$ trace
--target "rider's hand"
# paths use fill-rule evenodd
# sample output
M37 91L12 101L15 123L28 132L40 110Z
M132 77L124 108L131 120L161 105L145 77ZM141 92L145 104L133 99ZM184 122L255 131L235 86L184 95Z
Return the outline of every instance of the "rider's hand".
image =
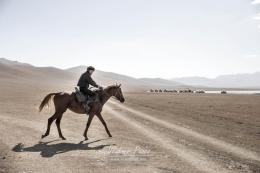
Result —
M103 87L101 86L97 87L101 90L103 90Z

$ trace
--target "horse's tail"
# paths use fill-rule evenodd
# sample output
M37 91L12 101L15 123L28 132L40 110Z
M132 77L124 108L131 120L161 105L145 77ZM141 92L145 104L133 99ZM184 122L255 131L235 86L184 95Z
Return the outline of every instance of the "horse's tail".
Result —
M44 98L39 107L39 112L43 111L42 110L46 105L46 103L47 105L52 97L53 96L57 94L58 93L51 93L49 94Z

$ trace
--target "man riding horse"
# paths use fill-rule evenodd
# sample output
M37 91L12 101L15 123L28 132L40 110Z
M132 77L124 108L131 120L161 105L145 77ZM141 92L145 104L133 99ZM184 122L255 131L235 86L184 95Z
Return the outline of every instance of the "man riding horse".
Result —
M63 135L61 131L60 125L63 115L68 109L75 113L82 114L89 114L88 119L85 130L83 134L86 140L88 139L87 134L89 128L91 123L94 116L97 116L103 125L109 137L113 137L112 136L101 113L103 107L111 97L113 97L122 103L126 102L121 89L121 85L110 85L103 89L102 87L98 85L92 80L91 76L95 69L90 66L85 73L82 74L79 80L78 85L80 87L80 91L85 94L93 97L90 98L96 97L95 102L91 101L90 106L85 103L86 109L82 104L77 98L76 93L77 91L72 93L60 92L50 93L44 97L39 107L40 112L47 104L48 106L49 101L53 98L54 105L55 109L55 112L48 120L47 128L45 134L42 135L42 139L49 135L51 126L54 120L56 124L59 135L64 141L66 139ZM96 87L103 90L98 90L94 92L89 89L89 85Z
M92 101L94 101L96 97L96 93L89 89L89 85L93 86L94 87L98 88L102 90L103 88L102 86L98 85L97 84L92 78L91 76L95 70L95 68L91 66L90 65L87 69L87 71L82 74L78 82L77 86L79 86L80 90L87 98L90 97L92 98L90 99L86 99L85 103L84 101L83 104L83 105L87 113L90 109L90 108L88 104Z

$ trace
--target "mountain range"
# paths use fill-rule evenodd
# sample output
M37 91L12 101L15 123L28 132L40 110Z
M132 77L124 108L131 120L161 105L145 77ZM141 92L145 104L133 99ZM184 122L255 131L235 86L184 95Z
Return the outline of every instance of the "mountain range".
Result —
M216 78L212 79L201 77L192 77L176 78L168 80L161 78L136 78L125 75L97 70L93 75L93 78L100 84L104 86L111 85L117 83L121 83L123 89L127 91L146 90L158 88L166 89L199 88L206 88L210 87L215 88L260 88L260 72L249 74L224 75ZM74 67L67 69L61 69L53 67L36 67L30 64L16 61L12 61L5 58L0 58L0 80L2 86L4 83L6 87L11 87L14 85L30 86L33 87L35 83L41 84L43 88L47 86L55 87L60 86L56 89L73 90L77 82L78 78L82 73L86 71L87 66L80 66Z
M33 86L36 83L40 83L43 87L50 86L56 87L60 86L56 89L73 90L81 74L86 71L87 66L79 66L67 69L62 69L51 67L36 67L29 64L9 60L5 58L0 58L0 82L10 86L15 85ZM127 91L134 91L147 90L151 88L164 88L168 89L183 88L188 87L188 86L172 81L164 79L158 78L150 79L152 78L140 79L124 75L111 72L107 72L99 70L96 70L93 77L98 84L105 86L112 85L118 83L122 84L122 88Z
M203 77L189 77L177 78L173 78L172 81L174 81L182 83L187 85L191 85L196 87L201 86L207 87L222 88L260 88L260 72L256 72L254 73L242 74L222 75L212 79Z

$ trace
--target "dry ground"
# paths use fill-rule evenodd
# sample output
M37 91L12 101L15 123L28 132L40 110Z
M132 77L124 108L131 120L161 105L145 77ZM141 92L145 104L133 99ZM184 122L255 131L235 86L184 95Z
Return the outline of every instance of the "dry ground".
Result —
M0 88L0 172L132 172L163 172L167 173L219 172L260 172L260 96L254 95L227 95L205 94L171 94L125 93L126 103L121 105L114 99L104 107L103 115L113 136L112 138L108 138L101 123L95 117L89 131L89 141L83 141L83 133L87 119L87 115L78 115L67 111L62 121L61 127L64 135L67 139L66 141L59 140L55 124L53 123L50 136L43 140L39 139L46 129L47 120L53 112L53 106L38 114L38 105L45 95L54 90L49 89L43 90L39 87L29 90L20 86L20 89L14 91L10 88Z

